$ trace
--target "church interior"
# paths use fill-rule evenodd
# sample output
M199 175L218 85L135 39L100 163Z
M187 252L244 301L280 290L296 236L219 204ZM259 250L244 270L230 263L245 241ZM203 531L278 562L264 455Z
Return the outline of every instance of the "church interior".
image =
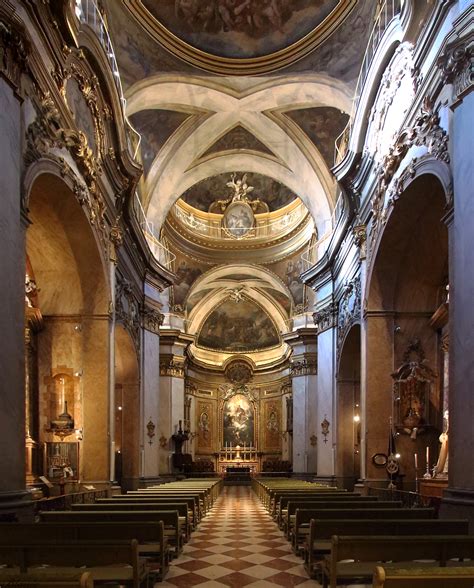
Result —
M104 581L103 566L127 563L132 539L133 574L117 576L118 584L144 585L152 579L168 586L335 586L343 580L369 586L461 588L474 585L474 400L474 201L472 194L474 135L474 1L468 0L4 0L0 1L0 138L1 150L0 265L0 368L0 530L0 585L91 586ZM399 555L406 565L360 571L364 562L393 562ZM360 569L336 572L336 560L360 560ZM439 562L413 571L413 559ZM62 543L61 558L51 547Z

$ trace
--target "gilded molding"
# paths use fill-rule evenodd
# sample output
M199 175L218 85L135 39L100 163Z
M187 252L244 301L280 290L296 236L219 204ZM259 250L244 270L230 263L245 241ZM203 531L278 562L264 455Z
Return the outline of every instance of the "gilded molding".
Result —
M164 376L180 378L184 379L185 375L185 357L181 356L177 356L172 354L160 354L159 366L160 368L160 376Z
M145 307L142 312L142 322L143 328L155 334L159 335L159 329L162 325L164 320L164 315L157 310L157 309L146 306Z
M314 323L317 328L318 334L336 326L337 308L332 300L329 304L313 313L313 317Z
M316 353L309 353L305 354L292 357L290 361L290 378L313 375L317 375L317 357Z
M339 354L341 350L343 342L348 332L354 323L361 318L361 279L359 275L353 280L346 284L338 306L337 331L337 349Z

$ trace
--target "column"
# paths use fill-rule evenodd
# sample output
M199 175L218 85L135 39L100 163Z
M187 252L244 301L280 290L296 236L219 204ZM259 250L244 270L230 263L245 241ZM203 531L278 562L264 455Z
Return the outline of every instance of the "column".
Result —
M22 211L20 182L21 166L21 137L22 129L20 96L16 92L20 82L21 64L15 50L16 35L8 30L8 22L0 43L4 55L0 67L0 101L2 115L0 119L0 151L2 155L2 172L0 176L0 190L2 203L0 207L0 282L5 286L0 289L0 371L1 375L0 412L0 428L2 436L0 451L0 520L17 520L25 516L30 505L25 486L25 397L24 342L25 270L25 238L26 218Z
M284 340L292 347L293 351L290 361L290 376L292 380L293 412L293 473L317 473L317 349L316 328L302 328L284 336Z
M318 476L335 476L335 458L337 447L334 433L336 429L336 412L334 403L335 389L335 351L336 307L332 300L314 313L313 317L317 330L318 376L318 397L317 418L318 444L317 448L318 468Z
M157 478L160 472L159 459L162 445L167 446L169 437L164 435L164 431L159 427L160 357L160 344L159 329L163 322L163 316L156 307L147 303L143 315L143 327L142 364L140 428L141 433L140 444L141 459L140 464L140 478L147 480ZM154 437L149 436L154 432Z
M185 366L186 360L185 355L186 347L193 339L178 330L170 329L161 329L160 334L160 358L159 363L160 375L159 398L159 430L168 441L166 446L160 448L160 459L159 468L160 474L175 473L172 463L172 455L174 451L174 445L171 439L172 435L178 431L179 421L184 425L185 383Z
M452 126L449 133L451 146L454 199L454 213L446 218L449 229L450 298L449 309L450 341L449 372L450 389L449 398L449 457L448 488L445 492L442 508L442 515L466 517L474 522L474 472L473 463L474 441L474 335L474 314L473 310L474 290L474 265L472 229L474 225L474 200L472 196L472 171L474 147L474 137L472 131L474 124L474 77L472 73L474 65L473 30L474 15L472 9L455 23L455 30L470 36L466 39L457 39L447 49L441 61L445 82L452 85Z

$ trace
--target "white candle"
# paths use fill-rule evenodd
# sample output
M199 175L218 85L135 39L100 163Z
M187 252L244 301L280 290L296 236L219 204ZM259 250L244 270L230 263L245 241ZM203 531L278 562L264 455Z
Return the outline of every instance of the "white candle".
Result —
M426 446L426 462L429 468L429 446Z
M414 456L415 470L419 469L418 468L418 466L417 453L414 453Z

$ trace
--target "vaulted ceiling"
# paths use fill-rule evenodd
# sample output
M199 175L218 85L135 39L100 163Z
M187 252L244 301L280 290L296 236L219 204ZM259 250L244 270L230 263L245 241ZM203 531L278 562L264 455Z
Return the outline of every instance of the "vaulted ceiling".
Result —
M349 121L357 78L376 3L365 0L279 0L255 2L244 0L159 0L109 0L104 2L126 97L128 118L141 137L139 152L144 170L140 193L148 220L175 255L176 282L170 294L169 311L185 317L188 331L196 337L196 347L207 348L218 314L220 322L231 321L233 301L226 298L232 288L241 287L244 293L240 308L247 304L249 313L274 346L296 315L308 311L308 293L298 278L310 258L308 246L327 237L332 227L332 215L338 195L331 169L334 161L334 142ZM253 187L252 197L266 203L264 208L254 208L256 229L241 240L220 229L222 222L213 203L229 198L228 181L245 176L248 184ZM273 287L255 286L255 277L261 270L274 277ZM308 213L295 223L294 203L303 203ZM240 339L246 332L255 346L256 342L249 325L240 324ZM206 277L223 270L229 285ZM266 225L274 238L261 239ZM275 322L282 308L285 319ZM243 265L236 275L235 266L237 261ZM280 347L282 361L288 353ZM274 231L277 225L291 229Z

